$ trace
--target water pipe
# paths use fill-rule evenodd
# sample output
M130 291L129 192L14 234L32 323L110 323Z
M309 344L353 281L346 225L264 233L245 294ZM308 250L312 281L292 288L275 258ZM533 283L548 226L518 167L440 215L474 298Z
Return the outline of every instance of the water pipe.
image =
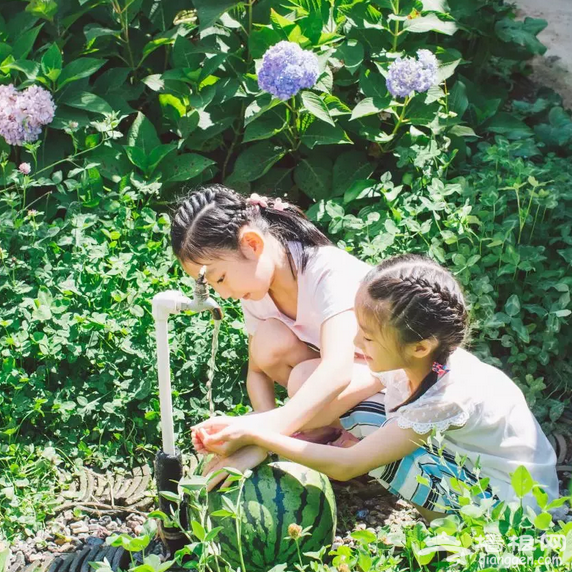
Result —
M169 352L167 323L169 316L187 310L195 312L210 311L215 320L221 320L223 315L221 308L208 294L208 287L205 276L206 267L203 266L195 283L193 300L176 290L170 290L159 293L152 298L152 313L155 321L161 422L162 442L162 450L158 451L155 460L155 476L158 492L167 491L177 494L178 485L183 473L181 452L175 447L172 400ZM179 529L161 526L160 532L171 554L184 544L184 537ZM160 495L159 500L159 509L169 515L176 505ZM180 521L182 526L187 527L186 516L181 510Z

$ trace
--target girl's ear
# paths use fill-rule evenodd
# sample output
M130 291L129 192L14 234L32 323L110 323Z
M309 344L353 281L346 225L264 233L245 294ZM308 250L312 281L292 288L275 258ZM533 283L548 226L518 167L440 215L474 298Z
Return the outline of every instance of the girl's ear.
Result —
M239 243L242 254L249 259L258 259L264 250L265 242L261 233L255 229L250 229L246 228L241 233L239 237Z
M411 353L412 357L419 359L424 358L433 353L437 348L439 344L438 340L434 338L429 338L415 343L411 344Z

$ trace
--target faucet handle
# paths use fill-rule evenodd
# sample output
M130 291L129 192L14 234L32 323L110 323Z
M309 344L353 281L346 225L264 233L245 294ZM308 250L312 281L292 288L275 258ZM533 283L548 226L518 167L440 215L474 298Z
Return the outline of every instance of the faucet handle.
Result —
M192 303L191 299L184 295L181 291L175 290L168 290L154 295L152 302L152 313L155 320L167 320L170 314L179 314L190 303Z

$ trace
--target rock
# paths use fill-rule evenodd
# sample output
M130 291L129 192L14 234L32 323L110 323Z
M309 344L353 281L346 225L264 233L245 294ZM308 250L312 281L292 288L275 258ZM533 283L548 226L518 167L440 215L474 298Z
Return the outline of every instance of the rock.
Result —
M79 521L78 522L74 522L70 524L70 529L74 532L72 533L77 534L89 532L89 529L85 521Z
M74 547L71 543L67 543L63 545L58 549L58 552L63 553L69 552L73 550L74 548Z

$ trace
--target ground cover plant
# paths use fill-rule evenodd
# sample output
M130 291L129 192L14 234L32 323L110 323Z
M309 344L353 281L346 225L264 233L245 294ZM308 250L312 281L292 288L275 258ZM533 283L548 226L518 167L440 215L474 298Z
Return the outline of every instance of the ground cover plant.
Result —
M4 2L0 7L0 436L0 529L5 537L32 533L52 511L52 488L66 486L63 468L86 462L103 468L149 461L158 445L158 406L151 299L157 291L193 287L169 252L169 206L185 187L220 180L244 192L276 194L300 203L335 241L373 263L386 255L407 250L427 252L453 270L466 288L474 319L473 346L483 357L506 370L522 388L536 416L548 432L560 424L569 393L571 220L570 209L572 122L554 92L530 89L522 79L528 57L545 51L536 36L546 23L535 19L514 20L514 7L496 0L400 0L319 2L307 0L234 2L122 0ZM208 413L203 403L212 324L206 315L172 319L171 343L176 427L181 438L192 422ZM221 332L214 397L218 410L246 411L243 387L246 341L238 306L227 300ZM296 62L306 73L290 86L277 81L277 67L284 61ZM16 130L8 110L24 114L26 120Z

